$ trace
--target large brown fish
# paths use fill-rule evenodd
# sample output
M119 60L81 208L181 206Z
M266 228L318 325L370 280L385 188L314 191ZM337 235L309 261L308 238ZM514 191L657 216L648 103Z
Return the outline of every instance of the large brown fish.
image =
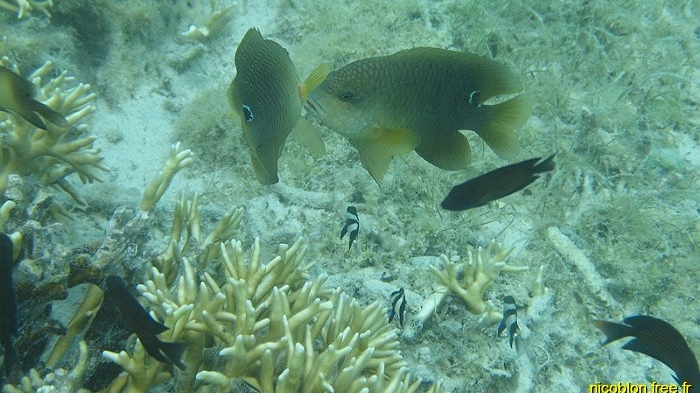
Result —
M235 55L237 73L228 90L228 99L238 117L250 150L252 163L256 177L261 184L272 184L278 182L278 160L283 150L288 136L294 129L294 135L307 146L313 155L319 156L324 154L325 148L318 132L307 120L301 117L302 104L306 99L307 93L317 86L328 73L327 66L322 66L313 71L307 80L301 83L287 51L276 42L263 38L258 29L250 28L240 43Z
M307 103L307 110L334 131L348 138L358 150L363 165L378 183L387 171L391 156L407 153L415 149L418 154L433 165L446 170L458 170L467 167L471 161L471 149L467 138L457 130L474 130L501 158L511 159L519 152L519 145L514 130L522 126L531 113L531 100L523 94L494 105L483 104L495 96L514 94L522 90L522 85L517 75L498 62L469 53L424 47L406 50L387 56L362 59L331 72L322 84L312 92Z
M59 113L42 103L34 99L36 95L36 86L31 82L23 78L7 68L0 65L0 110L14 113L20 116L36 127L44 130L48 127L41 118L42 117L59 127L67 127L69 122Z

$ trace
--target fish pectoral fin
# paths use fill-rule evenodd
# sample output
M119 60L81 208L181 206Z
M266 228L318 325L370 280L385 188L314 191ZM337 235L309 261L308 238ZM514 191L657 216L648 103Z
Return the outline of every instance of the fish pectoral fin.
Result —
M305 102L312 91L323 82L331 71L330 65L326 64L321 64L314 69L304 81L299 84L299 97L301 102Z
M456 130L455 132L445 133L440 137L426 138L422 141L421 145L416 148L416 152L424 159L430 163L442 169L449 170L460 170L469 166L471 162L471 148L467 137ZM433 133L433 135L438 135L438 133Z
M507 101L494 105L483 105L477 109L479 113L475 124L466 127L475 131L500 158L508 160L513 158L519 153L520 147L517 137L514 131L522 126L526 122L530 115L532 110L532 101L530 97L524 94L515 97Z
M403 129L397 129L379 128L372 131L369 139L352 141L359 153L363 165L377 183L379 184L388 169L389 164L392 157L398 155L406 154L416 148L420 143L420 138L414 131Z
M293 138L305 146L315 158L322 157L325 153L325 145L318 130L306 119L301 116L292 130L291 134Z

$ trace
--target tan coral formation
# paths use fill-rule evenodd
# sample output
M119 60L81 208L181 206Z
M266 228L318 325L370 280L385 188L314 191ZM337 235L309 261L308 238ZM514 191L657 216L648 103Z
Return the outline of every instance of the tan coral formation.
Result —
M4 9L8 11L17 13L17 19L22 19L23 17L31 15L32 11L38 11L49 17L51 16L47 8L53 7L53 0L15 0L16 5L8 1L0 0L0 9Z
M444 254L439 257L445 270L441 270L434 266L429 267L430 273L437 278L440 284L433 294L427 298L421 310L415 319L419 323L425 322L433 313L449 292L456 295L464 302L471 313L480 316L480 322L488 324L500 321L503 315L484 297L487 291L501 272L522 272L530 269L526 266L512 266L505 262L513 249L505 249L493 240L484 247L479 247L473 252L469 250L465 259L460 263L451 262Z
M19 117L5 112L0 112L0 195L6 190L9 176L15 174L24 176L30 174L38 177L42 185L55 186L66 192L78 203L86 203L66 178L71 174L76 173L82 182L100 181L97 171L108 171L107 167L102 163L103 158L99 149L94 147L96 137L87 135L87 126L80 122L95 110L93 103L95 96L89 84L73 84L74 78L64 71L54 78L49 77L53 71L53 63L48 61L26 78L37 86L37 99L65 117L70 126L63 128L49 123L46 130L41 130ZM0 64L17 72L17 68L12 66L8 58L2 57Z
M221 272L215 276L205 272L197 281L193 267L186 258L182 258L180 274L173 286L168 285L164 274L153 268L148 282L138 287L148 302L148 308L171 329L160 338L169 341L183 341L188 344L183 360L187 367L186 372L174 371L176 388L185 391L212 392L228 392L240 378L260 392L332 391L339 392L416 392L420 382L411 380L404 360L398 349L397 333L388 323L385 310L376 303L365 308L341 291L324 289L325 275L312 280L308 272L314 263L303 264L306 248L301 238L290 246L281 244L275 257L267 263L261 263L259 242L255 242L249 257L245 258L240 241L228 241L220 244ZM110 391L141 392L162 381L166 366L146 357L142 348L136 345L133 354L105 352L104 356L124 367L126 371ZM216 359L207 361L202 354L209 348L216 348L219 354ZM434 386L431 391L438 392L438 387Z

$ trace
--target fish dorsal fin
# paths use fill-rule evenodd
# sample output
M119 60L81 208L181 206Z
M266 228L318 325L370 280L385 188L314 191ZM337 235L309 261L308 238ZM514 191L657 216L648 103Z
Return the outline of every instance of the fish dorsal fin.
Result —
M530 97L526 95L520 95L507 101L494 105L483 105L478 109L480 112L477 122L468 128L474 130L501 159L513 159L519 152L520 146L516 135L514 131L519 128L526 122L532 111L532 101Z
M299 84L299 96L301 101L305 102L311 92L325 80L328 75L331 71L329 64L321 64L314 69L304 81Z
M469 166L471 162L471 148L467 137L457 131L453 132L443 133L438 137L438 133L433 134L434 138L428 138L424 139L416 151L421 157L430 163L442 169L449 170L460 170Z
M307 119L300 117L291 133L292 137L306 147L314 157L322 157L325 153L325 146L320 134L318 131Z
M378 185L388 169L389 163L393 156L406 154L416 148L420 143L420 137L413 131L404 129L382 128L377 128L370 133L370 138L366 140L358 140L352 141L358 150L363 166L368 171Z

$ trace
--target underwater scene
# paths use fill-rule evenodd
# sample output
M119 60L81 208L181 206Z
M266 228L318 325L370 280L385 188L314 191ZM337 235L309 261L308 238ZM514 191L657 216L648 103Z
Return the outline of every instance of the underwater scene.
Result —
M450 393L513 392L700 392L700 80L700 1L594 1L375 0L371 1L250 0L0 0L0 386L2 392L264 392Z

